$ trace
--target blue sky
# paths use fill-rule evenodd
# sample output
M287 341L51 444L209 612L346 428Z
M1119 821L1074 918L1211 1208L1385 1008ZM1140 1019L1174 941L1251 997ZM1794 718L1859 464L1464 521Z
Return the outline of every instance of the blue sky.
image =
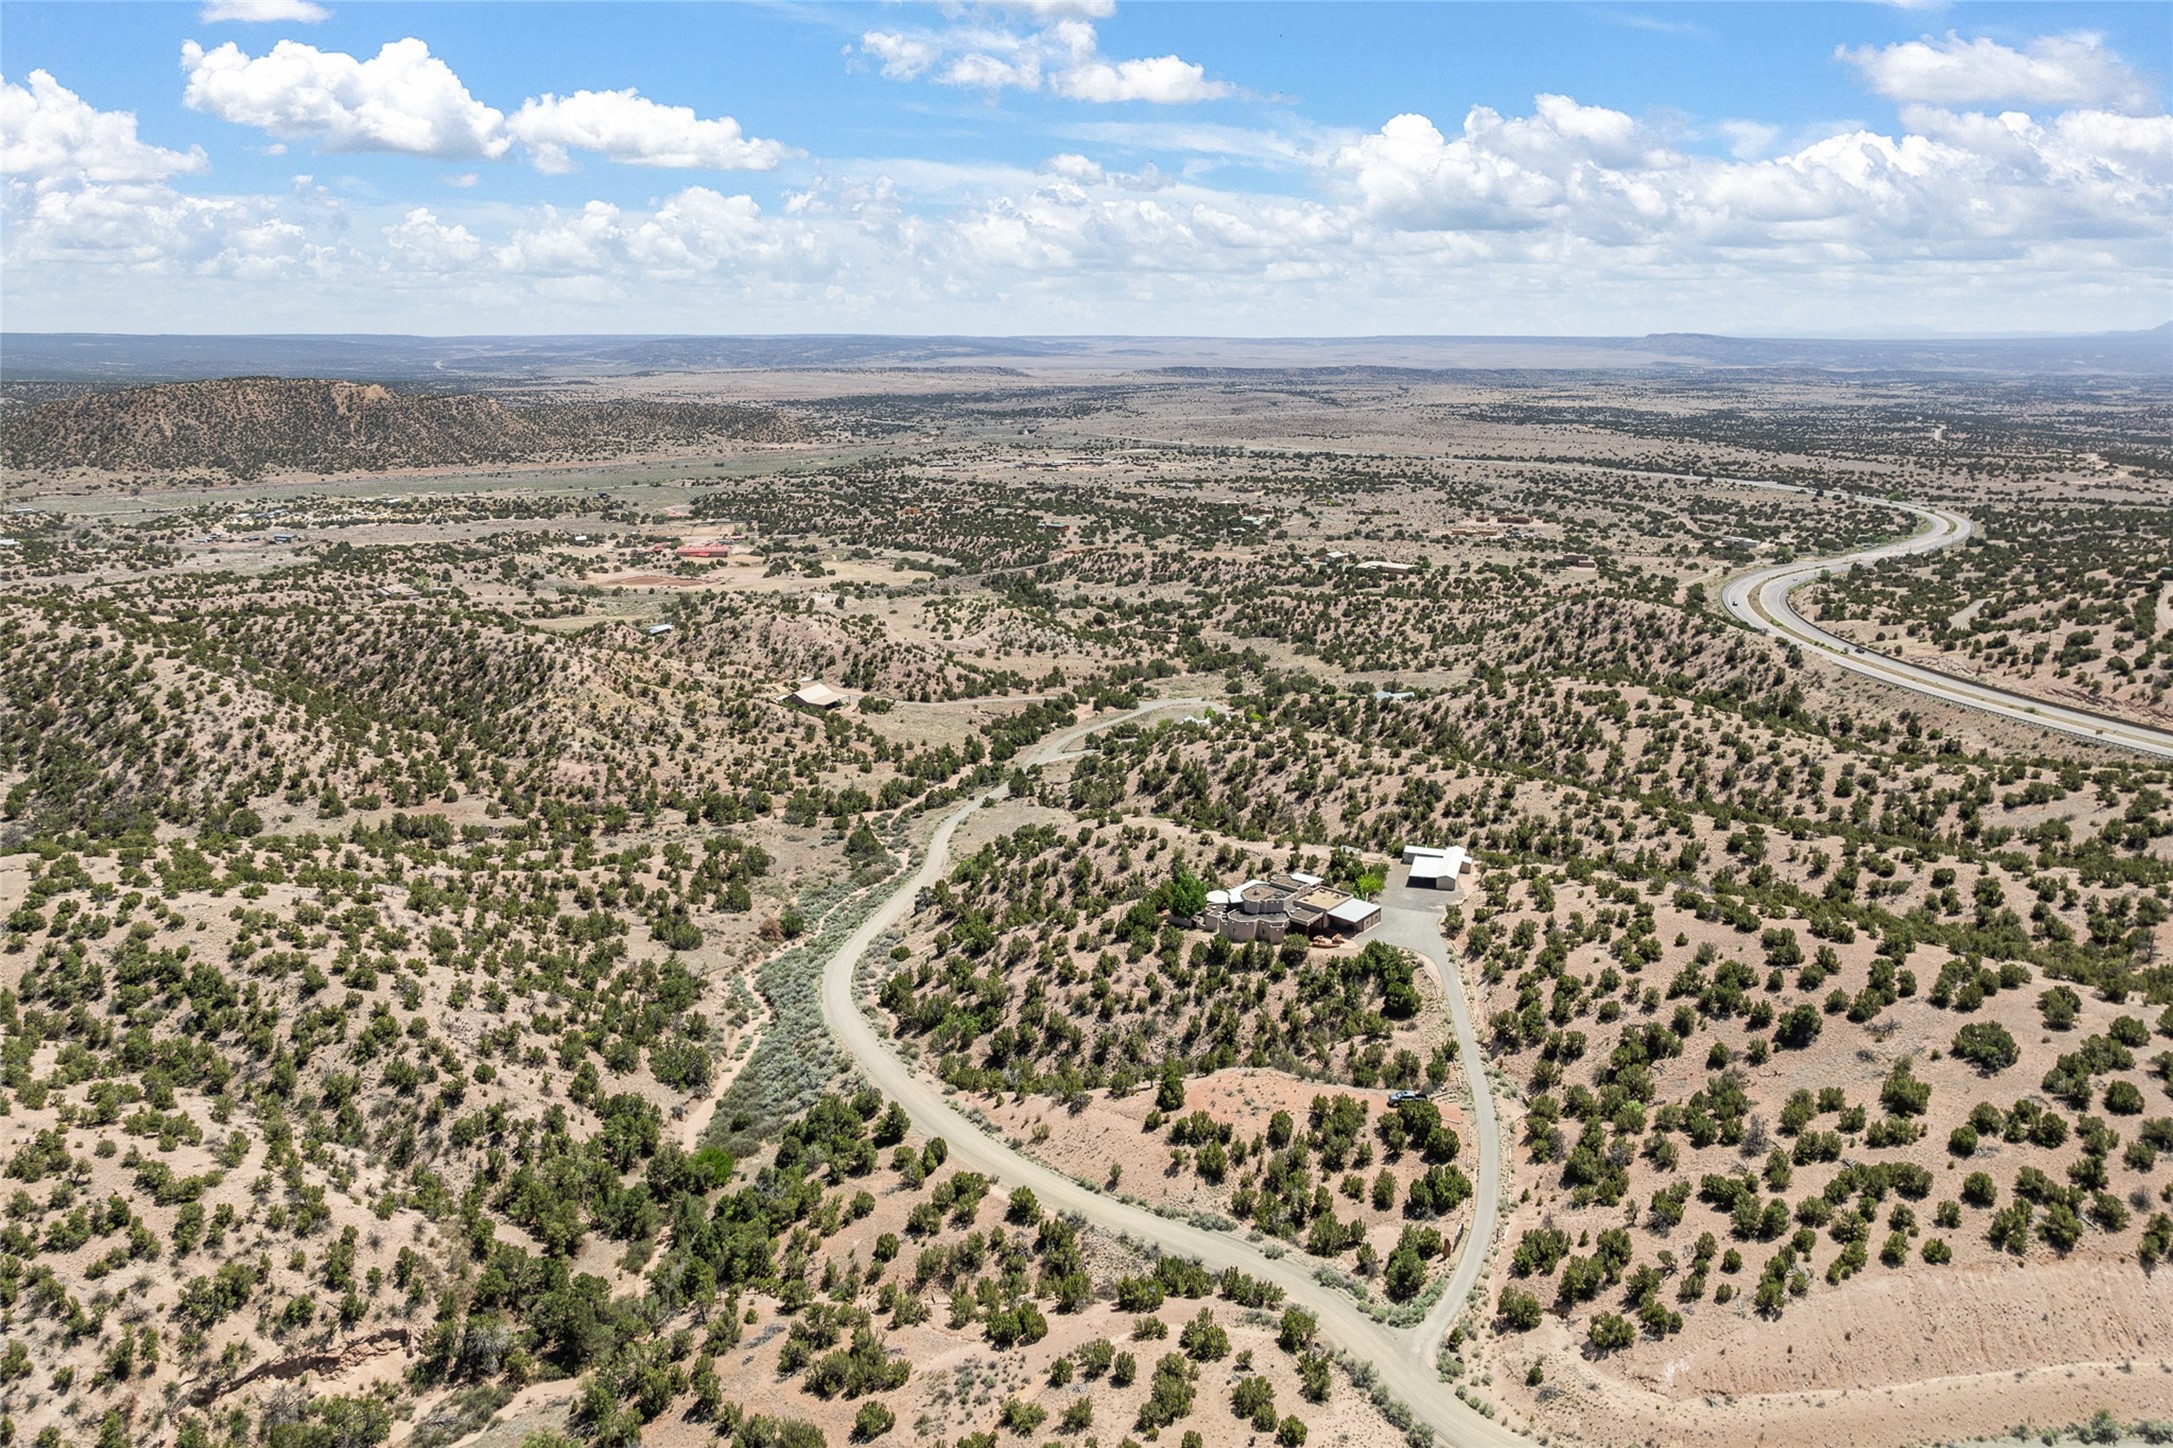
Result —
M344 4L306 0L207 0L202 5L2 4L0 301L11 329L161 330L1202 332L1207 333L2074 330L2150 325L2173 316L2173 129L2166 103L2173 6L1115 4L1110 0L928 5Z

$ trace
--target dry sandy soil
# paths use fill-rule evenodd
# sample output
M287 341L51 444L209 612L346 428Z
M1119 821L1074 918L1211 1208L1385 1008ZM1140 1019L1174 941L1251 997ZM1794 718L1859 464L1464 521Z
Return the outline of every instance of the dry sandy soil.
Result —
M1230 1184L1211 1185L1192 1170L1173 1167L1164 1134L1144 1129L1153 1104L1152 1092L1142 1091L1114 1100L1105 1092L1088 1093L1084 1107L1075 1112L1037 1097L982 1106L1001 1134L1029 1156L1080 1181L1106 1184L1115 1174L1118 1194L1160 1209L1228 1215ZM1297 1079L1274 1071L1236 1068L1187 1081L1185 1112L1205 1111L1245 1140L1264 1135L1276 1110L1288 1112L1301 1129L1316 1097L1353 1096L1369 1109L1369 1122L1379 1120L1386 1092ZM1385 1258L1405 1222L1397 1211L1376 1211L1369 1201L1338 1194L1337 1215L1366 1223L1368 1242ZM1470 1146L1469 1120L1453 1102L1438 1102L1444 1122ZM1425 1169L1415 1153L1390 1166L1402 1190ZM1468 1223L1469 1210L1435 1221L1445 1237L1456 1239ZM1384 1164L1377 1160L1361 1173L1369 1184Z

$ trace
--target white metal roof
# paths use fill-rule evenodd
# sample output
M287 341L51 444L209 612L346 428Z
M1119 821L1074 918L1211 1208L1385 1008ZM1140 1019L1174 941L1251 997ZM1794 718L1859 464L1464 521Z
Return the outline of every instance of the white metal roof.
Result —
M1407 852L1410 864L1410 874L1413 879L1430 879L1459 874L1468 859L1468 852L1461 845L1439 850L1416 850Z
M1330 918L1347 923L1361 923L1378 913L1379 907L1374 903L1353 897L1338 904L1327 912Z

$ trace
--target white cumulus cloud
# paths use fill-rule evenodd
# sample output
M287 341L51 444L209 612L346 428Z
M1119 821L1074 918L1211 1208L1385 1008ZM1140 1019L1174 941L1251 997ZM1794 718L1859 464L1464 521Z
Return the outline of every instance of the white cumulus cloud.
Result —
M862 50L878 59L884 76L899 80L915 79L924 73L942 54L942 48L926 39L896 32L868 31L861 38Z
M870 30L861 36L861 51L877 61L884 76L900 81L928 77L941 84L993 94L1009 89L1050 92L1069 99L1102 104L1138 102L1166 105L1193 104L1237 95L1236 86L1207 77L1204 67L1175 55L1111 61L1100 53L1099 38L1090 18L1113 12L1113 5L1054 0L998 7L1023 13L1041 27L1027 31L970 17L946 29L916 32Z
M769 170L792 152L778 141L746 137L733 117L701 118L689 107L664 104L642 97L632 88L614 91L577 91L563 98L548 94L528 100L507 122L507 131L530 149L540 170L562 171L570 167L569 150L594 151L620 163L682 169Z
M1754 159L1768 152L1780 135L1780 127L1769 123L1739 119L1720 122L1718 129L1728 139L1731 153L1739 160Z
M1255 197L1170 187L1159 196L1137 196L1122 177L1107 175L1084 157L1069 154L1051 159L1052 177L1026 195L995 197L954 217L949 226L955 244L942 247L945 257L969 258L994 269L1055 275L1097 273L1138 279L1156 275L1202 283L1236 274L1257 275L1264 266L1311 258L1314 249L1340 245L1349 238L1348 220L1320 204L1275 197Z
M19 86L0 80L0 237L5 240L4 269L19 275L47 266L99 269L110 276L183 272L206 276L242 276L281 266L318 267L331 256L342 221L335 206L302 183L287 197L194 197L179 191L170 178L209 169L202 150L174 151L143 142L131 113L100 111L40 69ZM11 309L43 290L35 281L11 286Z
M778 141L747 136L732 116L702 118L690 107L656 102L632 88L531 96L510 117L472 95L456 73L421 40L409 38L388 43L369 60L284 39L263 56L251 57L232 41L208 51L193 41L184 44L185 105L229 122L252 126L286 140L309 140L331 151L373 151L448 159L502 159L518 140L541 171L571 171L573 151L592 152L622 164L685 169L769 170L796 152Z
M341 256L345 217L338 203L300 177L291 194L202 198L184 193L165 180L93 181L79 174L68 178L50 177L33 185L10 175L0 190L6 268L23 275L50 266L98 271L111 280L127 275L265 278L277 274L326 275ZM27 295L38 295L41 288L30 282Z
M1059 73L1054 79L1054 89L1069 98L1102 103L1141 101L1165 105L1194 103L1226 97L1235 92L1228 82L1208 80L1201 65L1184 61L1172 54L1160 57L1111 62L1094 60Z
M229 22L320 24L331 16L330 10L309 0L207 0L200 13L200 20L206 24Z
M1338 154L1335 167L1354 181L1367 213L1402 230L1519 230L1543 225L1558 215L1567 199L1573 176L1587 192L1599 169L1579 155L1580 147L1572 136L1548 128L1543 117L1513 121L1484 106L1471 109L1458 136L1447 137L1426 115L1401 114Z
M47 181L74 178L97 182L140 182L209 169L207 159L199 147L182 153L141 141L133 112L100 111L41 69L29 73L26 86L0 80L0 170L9 176Z
M1870 327L2098 327L2155 320L2173 274L2173 119L2110 86L2091 104L1904 100L1897 125L1642 116L1549 93L1523 107L1390 116L1368 134L1299 127L1244 133L1179 109L1075 117L1061 151L1035 166L985 158L835 159L775 205L697 184L640 204L601 188L560 209L462 193L480 158L597 159L656 167L774 166L783 147L632 91L577 91L490 110L416 41L398 66L295 47L254 60L229 47L195 54L191 105L326 149L381 149L464 159L412 169L410 193L341 195L301 177L282 195L188 195L203 156L145 143L128 114L100 112L41 72L0 90L0 245L10 311L54 328L165 315L190 326L772 330L1599 330ZM1107 60L1079 6L1029 22L986 5L944 11L950 26L861 49L929 82L1170 105L1217 81L1180 59ZM1283 184L1222 187L1215 157L1258 161Z
M1753 155L1733 160L1681 152L1621 113L1542 96L1530 118L1509 118L1476 106L1452 136L1421 115L1405 114L1336 153L1330 169L1352 188L1365 218L1399 233L1522 234L1696 255L1701 247L1780 254L1804 246L1839 247L1864 257L1942 248L1954 254L2004 252L2059 238L2165 236L2173 205L2173 119L2077 109L2042 122L2020 111L1991 115L1911 106L1897 136L1859 129L1826 135L1783 155L1754 159L1771 137L1755 133Z
M1106 173L1103 167L1083 154L1067 152L1054 155L1040 168L1046 173L1081 186L1099 185L1106 180Z
M1098 19L1110 17L1116 13L1116 0L995 0L995 8L1026 15L1042 21L1068 18Z
M1038 57L1026 52L1010 58L975 51L954 58L936 78L943 84L992 93L1007 88L1031 90L1040 88L1042 72Z
M382 228L388 251L387 265L412 270L443 273L464 270L484 255L484 245L464 224L444 224L429 208L419 207L410 210L400 221Z
M184 44L181 60L188 77L183 99L187 106L230 122L256 127L283 139L312 139L332 151L373 151L450 158L499 158L509 147L501 112L473 98L458 76L418 38L389 42L368 61L286 39L264 56L251 58L231 41L207 52L193 40Z
M1982 37L1965 40L1952 30L1940 41L1928 38L1880 47L1838 48L1834 56L1855 68L1874 92L1895 100L1951 106L2006 102L2051 106L2093 107L2127 111L2158 109L2155 96L2146 80L2098 36L2085 33L2034 38L2019 50Z
M739 279L807 280L824 274L824 249L817 233L802 219L766 217L754 199L744 195L727 196L706 187L693 186L668 196L649 213L630 212L605 201L592 200L575 213L546 207L491 254L501 271L534 277L643 278L688 278L728 273Z

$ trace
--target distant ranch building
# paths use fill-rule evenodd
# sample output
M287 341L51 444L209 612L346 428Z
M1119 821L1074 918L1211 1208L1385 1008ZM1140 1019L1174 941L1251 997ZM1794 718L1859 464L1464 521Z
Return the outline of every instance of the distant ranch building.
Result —
M823 683L815 682L803 686L788 696L790 702L812 709L827 710L843 707L848 697Z

